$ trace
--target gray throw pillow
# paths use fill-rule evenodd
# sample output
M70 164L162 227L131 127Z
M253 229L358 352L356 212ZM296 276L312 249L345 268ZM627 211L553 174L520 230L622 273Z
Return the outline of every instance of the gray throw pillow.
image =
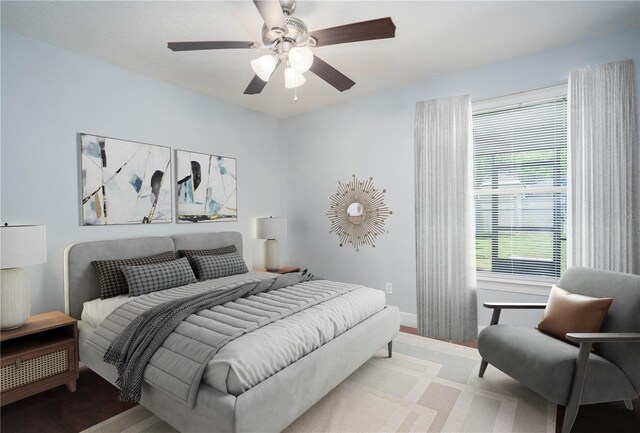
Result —
M220 255L232 253L237 252L237 248L233 245L223 247L214 249L196 249L178 250L178 257L186 257L189 261L192 267L195 271L195 266L192 258L196 256L201 256ZM196 271L196 276L199 280L200 278Z
M248 269L240 252L233 252L235 253L217 255L203 256L194 256L191 258L195 272L199 280L206 280L247 273Z
M151 256L126 259L110 260L103 260L93 261L92 264L98 273L101 293L101 299L105 299L128 293L129 291L125 277L121 270L122 266L134 266L161 263L176 260L175 252L171 251Z
M155 264L136 266L125 266L121 268L128 284L130 296L136 296L180 286L196 282L197 280L187 258L182 258L169 262Z

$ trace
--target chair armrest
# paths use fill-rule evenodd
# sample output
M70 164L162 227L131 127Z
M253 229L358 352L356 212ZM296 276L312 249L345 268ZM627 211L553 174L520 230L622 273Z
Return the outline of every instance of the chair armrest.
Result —
M499 320L501 311L504 309L542 309L546 308L546 303L520 303L498 302L484 302L483 306L487 308L493 309L493 312L490 324L490 326L497 324Z
M483 305L484 307L494 309L542 309L546 308L547 303L520 303L498 302L484 302Z
M640 333L567 333L566 338L573 342L579 343L579 348L574 370L574 374L567 404L567 414L570 407L573 412L572 418L574 417L581 400L585 382L588 363L592 347L594 343L618 342L631 342L640 343ZM562 432L569 432L571 429L572 421L567 424L567 417L564 422Z
M569 340L579 344L586 343L596 343L619 342L633 342L640 343L640 333L569 333L565 337Z
M579 403L584 385L588 361L592 347L594 343L623 342L640 343L640 333L615 333L567 333L566 338L571 341L579 344L579 350L575 368L572 388L570 392L570 401L572 398Z

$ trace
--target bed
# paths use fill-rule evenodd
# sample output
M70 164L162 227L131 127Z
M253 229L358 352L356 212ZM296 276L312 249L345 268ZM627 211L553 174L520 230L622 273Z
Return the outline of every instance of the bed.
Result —
M178 401L160 387L143 382L140 403L178 430L184 432L278 432L285 428L382 348L393 340L399 331L399 313L396 307L384 306L384 295L379 291L358 286L349 288L348 293L330 299L264 326L230 342L219 351L207 365L191 406ZM236 231L159 237L137 238L86 242L70 245L65 251L64 264L65 312L78 319L83 318L83 304L100 297L98 277L91 261L150 256L172 250L222 248L233 244L242 253L242 235ZM79 349L81 362L110 382L116 384L117 372L114 366L103 361L103 353L90 343L99 319L90 319L85 311L84 320L79 321L80 338ZM297 333L328 334L304 349L292 340ZM339 329L331 315L349 318L345 329ZM274 274L250 273L241 278L270 278ZM92 316L106 316L118 306L108 306ZM119 305L127 300L112 301ZM324 282L312 282L320 287Z

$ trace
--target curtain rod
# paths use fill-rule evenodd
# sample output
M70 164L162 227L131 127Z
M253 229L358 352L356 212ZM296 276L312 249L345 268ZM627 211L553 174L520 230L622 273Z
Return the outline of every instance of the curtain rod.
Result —
M568 80L563 80L556 82L552 83L542 86L530 89L517 92L490 97L477 100L472 99L471 103L481 103L489 101L500 98L507 98L545 89L559 86L568 84Z

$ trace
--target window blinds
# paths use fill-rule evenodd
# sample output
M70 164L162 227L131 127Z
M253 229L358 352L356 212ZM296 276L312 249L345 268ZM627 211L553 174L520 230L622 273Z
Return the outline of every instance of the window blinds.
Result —
M541 101L505 106L473 114L475 211L476 215L476 264L479 272L530 278L543 277L558 278L566 267L566 235L567 123L567 107L566 96Z

